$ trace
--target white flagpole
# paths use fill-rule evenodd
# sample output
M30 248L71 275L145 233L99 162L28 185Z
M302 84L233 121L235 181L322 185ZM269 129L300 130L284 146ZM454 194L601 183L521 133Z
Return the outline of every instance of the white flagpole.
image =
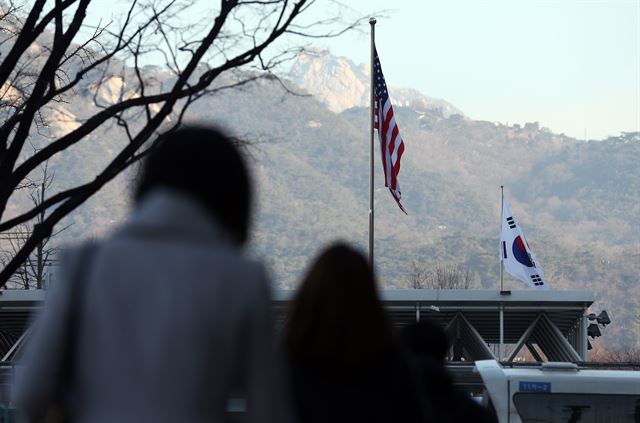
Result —
M376 20L373 16L369 21L371 28L371 54L370 73L371 77L370 84L370 163L370 171L369 214L369 264L373 270L374 264L374 94L375 96L374 89L374 60L375 38L375 28Z
M503 278L504 268L503 256L502 233L502 227L504 216L503 217L504 209L504 188L501 184L501 208L500 231L500 243L499 247L500 255L500 291L503 292Z

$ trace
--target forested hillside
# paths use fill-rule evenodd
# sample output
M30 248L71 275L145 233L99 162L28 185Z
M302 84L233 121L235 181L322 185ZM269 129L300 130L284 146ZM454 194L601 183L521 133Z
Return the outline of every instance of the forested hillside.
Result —
M639 240L640 196L640 137L637 133L600 141L580 141L549 132L536 123L513 125L476 121L462 115L445 113L439 108L396 107L396 118L406 144L400 179L407 216L400 211L382 183L380 160L376 154L376 266L383 287L408 287L413 261L431 269L439 262L470 270L474 288L499 288L498 239L499 235L500 185L505 185L505 193L553 289L585 289L597 293L596 311L606 307L614 322L606 329L609 340L615 335L621 346L639 342L638 310L640 262ZM187 120L220 126L252 142L249 149L257 185L257 206L251 252L266 259L277 287L293 288L310 260L325 243L342 238L366 248L368 232L369 110L357 106L335 114L314 97L289 93L280 82L265 77L243 87L200 99L191 109ZM126 214L130 181L136 176L133 168L80 208L67 222L73 225L57 238L61 242L107 234ZM109 158L115 144L123 142L115 125L112 130L91 134L91 143L71 150L53 164L56 179L50 193L92 177L97 166ZM112 86L93 87L89 79L79 88L77 102L63 105L64 115L52 116L49 131L63 131L92 109L94 97L108 103L110 96L127 92L115 79ZM507 289L529 289L507 276ZM157 69L147 69L160 84L165 76ZM24 207L25 198L15 197L12 208Z
M491 122L475 121L456 114L446 118L437 109L419 112L399 106L395 114L407 146L400 176L408 217L401 213L382 184L381 169L376 156L376 264L384 287L408 287L413 260L432 268L437 263L455 264L472 272L475 288L498 288L499 270L497 247L499 233L500 185L505 185L505 193L547 275L553 289L582 289L594 291L598 299L595 308L607 308L616 320L609 330L621 335L621 342L636 342L640 264L638 233L640 171L636 163L640 150L639 134L629 134L606 140L585 142L554 134L534 123L508 126ZM368 178L368 109L354 107L339 114L329 112L313 98L287 95L277 84L263 83L203 102L191 112L194 119L219 123L241 134L264 141L253 148L260 196L254 251L269 260L278 285L292 288L311 255L326 242L339 237L358 243L364 250L367 244ZM528 289L507 275L507 288Z

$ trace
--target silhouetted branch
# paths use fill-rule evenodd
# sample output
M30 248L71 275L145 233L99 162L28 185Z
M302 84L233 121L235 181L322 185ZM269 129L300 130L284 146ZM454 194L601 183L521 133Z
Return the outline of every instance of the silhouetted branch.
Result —
M0 222L0 232L6 232L37 219L30 235L0 273L0 284L4 284L17 268L28 260L32 251L53 233L56 224L129 166L138 161L150 151L144 145L161 132L174 129L183 121L190 106L204 96L239 87L261 78L274 78L288 91L286 84L273 74L273 69L294 58L300 50L294 47L277 54L271 46L281 37L292 34L308 37L332 37L354 27L360 20L343 25L337 30L330 25L340 17L302 26L294 23L316 1L312 0L276 0L254 1L220 0L213 15L195 24L180 18L194 3L174 0L131 3L121 22L95 26L85 39L77 41L81 28L87 28L85 21L87 8L92 0L34 0L25 19L20 18L18 9L10 8L0 14L0 21L6 19L7 28L16 28L15 34L8 30L5 42L12 44L0 67L0 218L4 217L8 202L15 190L30 186L30 175L44 163L81 142L101 127L114 123L128 140L92 179L39 199L31 208ZM56 107L70 103L85 78L94 82L86 87L93 95L93 109L77 119L61 133L45 135L50 130L51 110L56 111L57 120L67 112ZM141 64L146 54L159 54L164 56L174 76L158 85L145 76ZM252 66L260 71L235 74L232 81L217 82L222 74ZM106 100L100 94L107 88L113 90ZM29 51L34 45L41 50L39 55ZM31 139L39 133L43 134L35 144ZM32 146L33 152L28 152L26 146Z

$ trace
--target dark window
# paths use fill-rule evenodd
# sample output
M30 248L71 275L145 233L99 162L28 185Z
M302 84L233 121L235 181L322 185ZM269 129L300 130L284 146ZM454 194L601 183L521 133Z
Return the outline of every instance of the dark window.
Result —
M514 403L523 423L557 422L578 423L606 423L621 422L640 423L640 395L590 394L548 393L521 393L514 394Z

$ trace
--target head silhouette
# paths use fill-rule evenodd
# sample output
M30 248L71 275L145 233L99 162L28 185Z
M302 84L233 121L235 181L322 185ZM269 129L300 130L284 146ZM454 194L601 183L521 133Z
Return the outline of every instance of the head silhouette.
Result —
M184 126L160 136L155 142L151 152L143 164L135 195L137 203L151 190L158 187L170 188L190 196L197 201L221 224L242 244L247 240L250 215L251 191L249 176L245 162L240 152L227 136L217 129L192 126Z
M311 266L301 284L291 307L290 314L285 326L285 344L291 359L295 361L314 360L333 361L353 363L365 363L393 345L393 338L391 329L376 290L374 275L365 258L356 250L343 243L337 243L324 250Z
M437 361L444 361L449 345L447 335L443 329L431 320L424 319L419 322L406 326L403 331L403 337L406 344L410 351L419 356L430 358Z

